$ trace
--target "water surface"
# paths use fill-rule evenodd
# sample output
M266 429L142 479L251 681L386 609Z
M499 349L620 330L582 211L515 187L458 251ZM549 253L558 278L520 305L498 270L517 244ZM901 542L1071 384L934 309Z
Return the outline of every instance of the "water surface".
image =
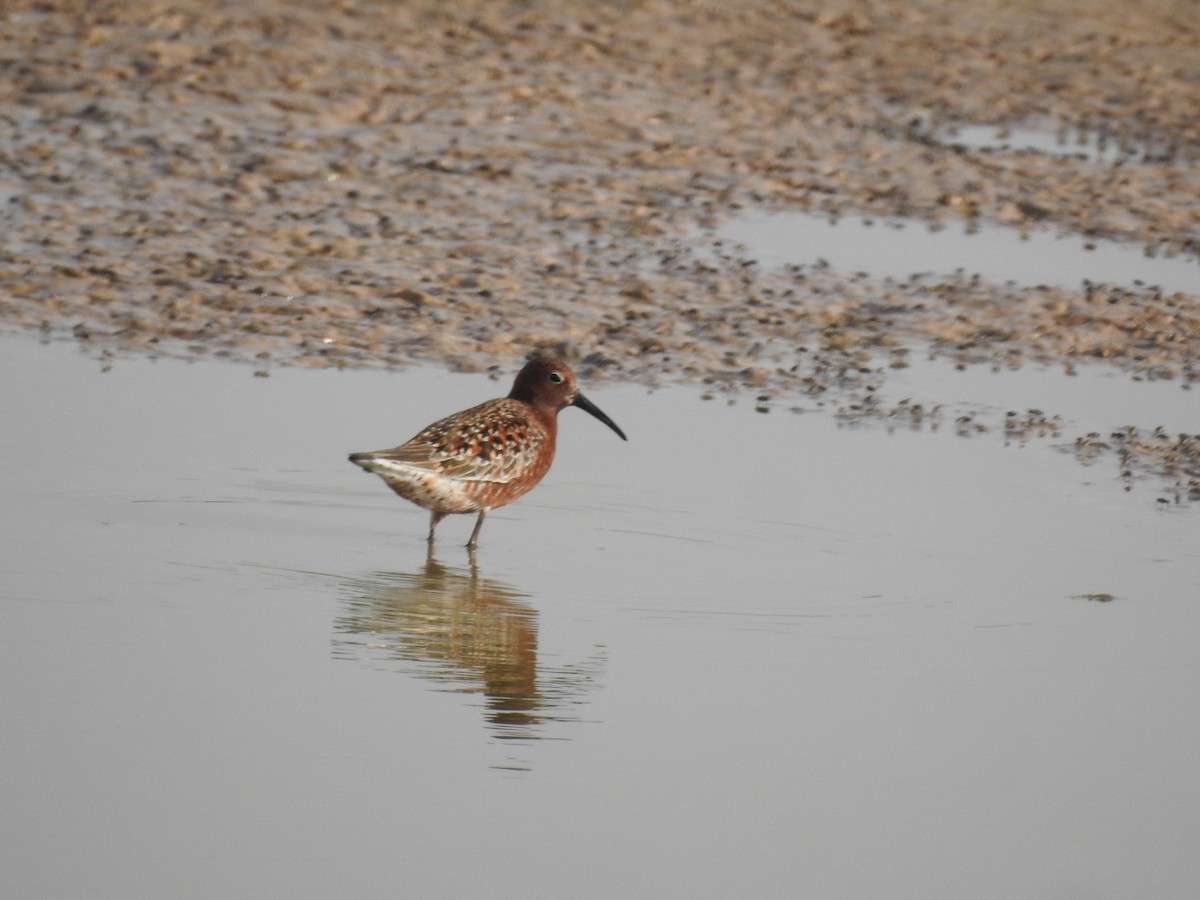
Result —
M590 385L587 393L630 434L627 444L575 409L563 412L558 463L537 492L487 518L475 567L462 549L472 518L449 518L432 561L423 542L427 517L344 460L347 452L403 440L433 418L507 390L479 375L279 370L262 379L235 365L117 360L105 367L70 347L7 337L0 347L0 509L0 701L7 734L0 746L0 892L7 896L705 897L800 896L960 898L1186 896L1200 878L1200 787L1196 779L1200 526L1194 505L1158 509L1154 491L1034 442L1022 448L940 432L840 427L830 414L755 413L750 403L701 402L693 391Z
M976 276L998 284L1009 282L1022 286L1053 285L1077 287L1086 282L1134 286L1156 286L1168 293L1200 294L1200 259L1181 255L1171 257L1150 255L1139 245L1036 230L1026 232L998 225L953 226L936 231L911 220L846 216L835 219L809 213L758 213L742 215L716 231L719 238L739 245L743 254L766 265L812 265L823 262L842 272L902 280L921 274Z

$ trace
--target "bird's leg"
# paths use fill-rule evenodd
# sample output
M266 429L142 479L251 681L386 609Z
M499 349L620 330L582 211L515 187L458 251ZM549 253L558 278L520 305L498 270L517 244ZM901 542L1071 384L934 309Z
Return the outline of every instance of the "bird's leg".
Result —
M487 511L486 509L481 509L476 523L466 546L473 551L477 545L477 539Z
M446 514L435 511L431 512L430 528L427 540L431 545L434 540L434 532L439 522L444 518Z

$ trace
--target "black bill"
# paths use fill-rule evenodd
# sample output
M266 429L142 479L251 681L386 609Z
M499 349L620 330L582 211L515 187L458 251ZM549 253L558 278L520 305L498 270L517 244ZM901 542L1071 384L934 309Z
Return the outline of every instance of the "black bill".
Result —
M582 393L577 393L572 403L573 406L579 407L610 427L623 440L627 440L626 436L620 428L602 411L591 402L584 397Z

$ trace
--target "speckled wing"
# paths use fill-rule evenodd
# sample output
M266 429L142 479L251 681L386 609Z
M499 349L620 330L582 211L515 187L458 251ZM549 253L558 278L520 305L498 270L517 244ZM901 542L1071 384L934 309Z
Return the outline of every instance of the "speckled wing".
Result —
M535 461L546 437L545 432L524 404L506 398L493 400L435 422L401 446L371 454L376 459L396 462L458 480L474 482L509 483L519 478Z

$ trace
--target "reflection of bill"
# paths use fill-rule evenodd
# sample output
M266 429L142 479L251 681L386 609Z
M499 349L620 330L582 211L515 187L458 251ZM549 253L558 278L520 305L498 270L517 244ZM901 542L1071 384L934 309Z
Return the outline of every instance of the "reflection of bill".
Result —
M557 672L537 668L537 613L520 592L499 582L480 576L474 566L468 571L446 567L430 556L422 570L415 573L377 573L346 583L352 592L346 613L337 623L337 655L367 660L387 659L409 664L402 668L450 691L485 694L490 727L498 738L538 738L542 723L576 717L562 714L577 705L584 687L592 687L600 659Z

